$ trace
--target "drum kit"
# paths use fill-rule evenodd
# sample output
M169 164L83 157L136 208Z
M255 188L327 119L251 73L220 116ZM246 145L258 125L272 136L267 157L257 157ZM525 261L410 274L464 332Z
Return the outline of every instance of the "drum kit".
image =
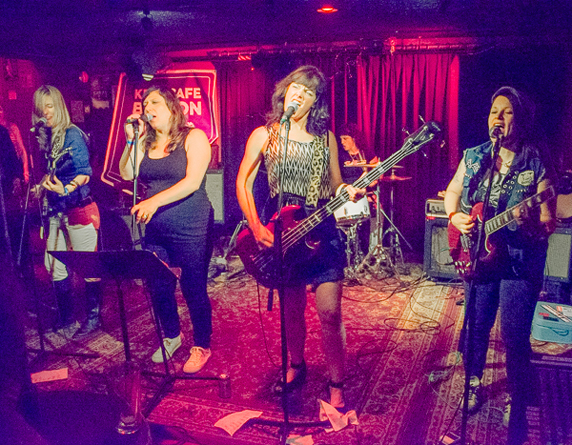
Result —
M394 166L388 175L380 177L375 187L375 191L371 192L356 202L348 202L334 213L337 225L346 235L346 260L347 264L345 270L346 279L351 282L360 282L359 277L368 276L381 279L394 275L399 275L398 266L402 271L405 267L400 242L400 237L411 249L410 245L393 222L395 209L394 195L395 185L411 179L410 177L396 175L396 170L404 167ZM369 235L369 251L364 256L359 248L359 241L358 228L368 220L372 221L373 225ZM381 205L381 183L389 184L389 216L384 211ZM346 164L343 168L374 168L379 164ZM375 219L371 218L369 198L374 201L375 213ZM383 231L384 220L389 223L389 227ZM382 244L385 238L387 247Z

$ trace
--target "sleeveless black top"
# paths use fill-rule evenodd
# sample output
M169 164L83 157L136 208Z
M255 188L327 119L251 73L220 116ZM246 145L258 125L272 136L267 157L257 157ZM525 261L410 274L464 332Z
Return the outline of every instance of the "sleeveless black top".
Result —
M208 224L212 207L206 192L206 175L199 189L185 198L166 205L159 208L147 226L147 230L152 232L159 231L163 233L168 232L180 234L190 233L195 229L204 229ZM149 198L162 191L174 185L185 177L187 166L187 153L182 143L166 157L159 159L151 159L146 152L140 164L140 179L147 187L144 197Z

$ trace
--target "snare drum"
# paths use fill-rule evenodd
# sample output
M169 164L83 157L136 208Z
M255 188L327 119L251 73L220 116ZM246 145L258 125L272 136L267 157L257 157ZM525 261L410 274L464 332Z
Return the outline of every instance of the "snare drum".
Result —
M355 224L370 217L370 213L369 204L366 196L365 196L357 202L349 201L333 213L338 225L342 225L342 226Z

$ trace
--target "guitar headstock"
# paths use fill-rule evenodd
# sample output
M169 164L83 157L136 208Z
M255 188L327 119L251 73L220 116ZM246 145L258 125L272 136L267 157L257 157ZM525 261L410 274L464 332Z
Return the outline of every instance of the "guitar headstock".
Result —
M418 150L425 145L435 139L436 136L442 132L442 128L434 121L430 121L425 123L418 129L413 133L406 138L405 144L412 147L414 152Z

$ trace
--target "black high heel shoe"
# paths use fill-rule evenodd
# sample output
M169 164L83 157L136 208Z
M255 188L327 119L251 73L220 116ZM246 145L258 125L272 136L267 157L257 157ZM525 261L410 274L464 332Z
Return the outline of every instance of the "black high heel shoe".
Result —
M305 382L307 375L307 367L305 361L303 361L299 364L290 363L290 367L297 371L292 381L284 383L281 377L273 388L275 393L280 394L284 392L291 392L295 389L300 388Z

